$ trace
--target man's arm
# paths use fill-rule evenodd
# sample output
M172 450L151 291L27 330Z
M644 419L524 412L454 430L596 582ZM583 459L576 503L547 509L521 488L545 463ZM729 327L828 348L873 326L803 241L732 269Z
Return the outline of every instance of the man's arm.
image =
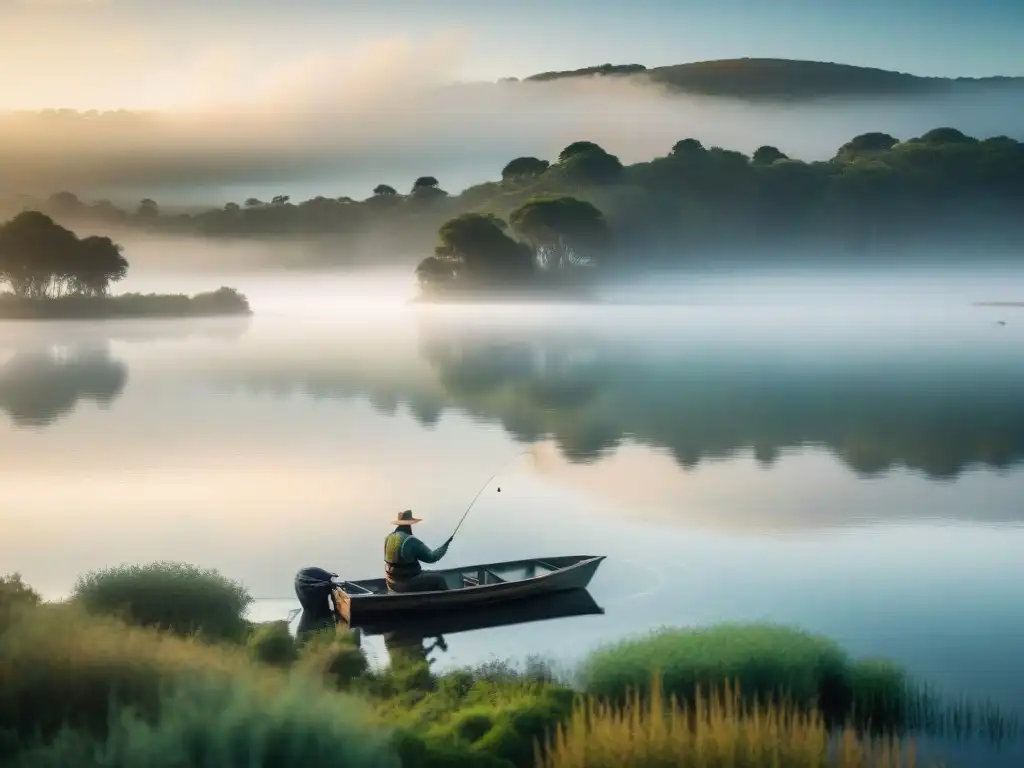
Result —
M406 539L403 545L403 552L413 556L421 562L430 563L434 563L441 559L447 551L450 541L447 541L435 550L431 550L426 544L416 537L413 536Z

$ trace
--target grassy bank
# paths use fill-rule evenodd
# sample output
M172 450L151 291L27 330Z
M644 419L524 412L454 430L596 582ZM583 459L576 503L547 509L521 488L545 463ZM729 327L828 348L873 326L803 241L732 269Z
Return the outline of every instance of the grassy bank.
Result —
M695 629L667 629L611 645L590 655L579 673L585 690L596 697L622 702L632 690L647 694L653 677L659 677L667 693L685 702L699 689L720 684L725 680L739 682L739 693L747 700L783 697L796 705L816 706L831 725L839 724L852 716L865 723L868 719L894 729L908 727L920 698L904 669L882 661L853 661L837 644L827 638L781 626L724 624L712 627Z
M214 291L191 295L177 294L145 294L131 293L108 296L71 296L48 299L23 298L8 294L0 296L0 320L92 320L146 318L187 318L225 316L246 316L252 313L246 297L233 288L222 287Z
M328 631L296 645L283 622L252 626L243 615L250 598L242 587L214 571L160 563L149 566L112 569L84 576L67 602L48 605L17 579L0 580L0 764L16 766L202 766L357 766L578 768L612 766L895 766L897 754L912 749L914 686L904 672L888 664L853 662L826 639L782 628L733 625L698 631L669 631L603 649L587 659L580 671L581 691L559 683L540 664L524 672L498 665L437 675L415 657L375 672L349 633ZM870 719L877 733L898 734L884 743L872 739L861 726Z

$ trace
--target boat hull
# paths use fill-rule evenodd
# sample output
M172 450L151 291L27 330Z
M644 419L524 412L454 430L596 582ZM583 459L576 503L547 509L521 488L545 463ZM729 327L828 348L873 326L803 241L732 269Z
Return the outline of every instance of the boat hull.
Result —
M604 611L585 588L541 596L524 598L506 603L498 604L462 611L444 611L415 615L404 614L368 616L358 623L343 626L359 631L364 635L380 635L399 632L405 635L426 638L505 626L510 626L564 618L603 615Z
M435 571L447 580L449 590L406 593L387 592L383 579L344 582L334 589L334 601L341 620L351 626L372 617L407 616L427 615L441 611L460 611L498 605L526 599L584 589L588 586L604 556L573 556L498 563ZM524 578L504 578L522 574Z

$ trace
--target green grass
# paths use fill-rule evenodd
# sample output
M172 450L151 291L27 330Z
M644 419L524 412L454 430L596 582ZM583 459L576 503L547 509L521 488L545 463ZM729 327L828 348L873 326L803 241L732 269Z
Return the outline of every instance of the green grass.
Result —
M244 613L253 600L243 586L225 577L215 570L203 569L183 563L158 562L139 566L120 566L89 573L79 579L72 592L72 600L92 613L117 615L132 624L166 630L182 635L199 634L208 639L223 640L241 640L248 632L250 627Z
M392 683L383 696L377 695L377 711L382 722L393 724L406 737L416 735L419 739L409 741L416 747L403 749L404 764L420 766L434 765L433 760L442 755L446 761L438 765L515 766L525 768L533 765L535 743L543 739L570 716L576 694L566 687L514 675L495 675L479 678L467 670L439 676L415 676L406 671L400 679L414 684ZM421 757L416 749L425 750L426 758Z
M287 667L297 660L299 653L297 645L290 634L288 623L284 621L275 621L255 626L248 640L247 645L250 658L256 661L273 666Z
M380 672L370 669L354 634L322 631L297 645L282 621L238 629L245 590L217 573L173 564L103 570L81 580L76 599L60 604L39 604L37 595L17 577L0 578L0 646L0 764L15 766L218 768L313 765L424 768L537 768L537 745L548 744L547 768L660 765L752 765L775 749L782 767L871 766L872 743L863 733L866 724L898 733L912 727L929 733L1009 738L1014 732L1003 713L964 702L942 707L938 696L917 687L900 667L883 661L854 661L828 639L782 627L732 624L697 630L666 630L601 649L587 659L579 674L582 692L558 681L560 677L536 659L521 670L499 662L437 676L416 656ZM819 745L847 744L849 762L821 762ZM724 762L716 751L745 750L747 762ZM891 753L879 765L897 766ZM204 620L183 620L192 611Z
M731 623L696 629L667 629L607 646L590 654L579 671L579 681L586 694L622 705L633 691L648 695L652 679L658 678L667 694L683 702L692 701L698 690L737 681L745 701L788 701L806 709L816 708L830 727L850 722L860 728L901 733L918 729L937 735L978 735L997 742L1018 732L1018 722L989 705L964 702L951 703L910 677L902 667L883 660L854 660L831 639L802 631L776 625Z
M24 613L0 634L0 721L8 730L0 738L0 764L60 765L257 767L286 765L367 766L397 766L397 753L388 729L381 724L365 701L329 690L314 680L250 661L244 646L215 645L150 629L130 626L114 618L90 615L72 605L42 605Z
M537 753L536 768L764 768L910 768L917 765L915 743L894 737L871 739L853 728L829 729L820 711L803 709L786 702L754 703L745 700L736 687L722 686L699 692L686 704L664 696L657 677L653 677L648 696L633 695L623 704L602 703L592 699L578 703L567 725L559 728Z
M320 768L401 768L401 762L390 735L383 729L366 726L366 714L352 701L339 700L336 696L317 695L296 681L271 696L265 696L257 681L246 677L224 681L191 679L160 695L158 718L145 718L129 707L112 710L105 732L90 733L70 728L60 731L51 742L26 748L9 764L14 768L79 768L105 766L121 768L265 768L316 766Z
M343 690L350 688L356 680L366 676L370 670L367 659L355 641L355 635L350 632L337 632L326 630L314 634L302 646L296 667L298 671L311 675L333 688Z

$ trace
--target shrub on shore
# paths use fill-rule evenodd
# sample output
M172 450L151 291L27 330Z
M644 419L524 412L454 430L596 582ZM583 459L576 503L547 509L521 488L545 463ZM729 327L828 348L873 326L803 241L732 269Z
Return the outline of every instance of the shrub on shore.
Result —
M242 646L212 645L154 630L129 626L117 619L86 614L75 605L40 606L24 614L0 635L0 719L8 730L0 738L0 764L50 765L197 766L250 768L289 765L360 766L399 766L387 729L379 726L366 704L350 696L331 692L307 678L293 678L268 666L251 664Z
M148 719L129 706L111 711L105 732L92 733L79 729L62 729L51 742L29 746L9 764L14 768L94 768L107 765L128 768L276 768L315 766L319 768L401 768L402 763L387 731L368 726L365 715L354 702L312 692L296 681L267 696L257 680L244 677L225 680L188 679L159 696L159 715Z
M904 670L893 664L874 662L854 662L835 642L823 637L784 627L760 624L725 624L693 629L667 629L605 647L588 656L580 672L581 683L588 694L622 704L633 690L647 695L653 677L659 677L668 693L685 702L700 688L720 685L726 681L739 681L743 698L766 701L774 697L784 697L800 707L816 707L831 726L853 717L887 730L905 726L913 690Z
M286 667L292 664L298 657L298 646L290 634L288 624L284 621L275 621L255 626L248 640L247 645L249 656L255 661L273 666Z
M852 662L830 640L778 627L731 625L701 630L669 630L600 650L584 663L581 678L590 696L558 683L551 669L535 662L522 671L501 663L437 675L414 653L393 655L391 668L370 670L354 633L322 632L296 644L283 622L267 623L244 635L220 634L243 642L213 644L191 634L194 626L177 620L188 611L236 621L238 605L209 600L206 590L183 591L179 604L154 599L176 582L168 574L187 574L186 583L210 585L244 599L244 592L215 572L159 564L136 569L113 569L82 581L106 586L108 598L90 607L87 599L38 606L38 597L16 577L0 578L0 619L6 605L18 605L0 625L0 764L16 766L136 766L221 768L305 765L428 768L602 768L613 765L751 766L767 755L777 756L780 768L809 768L899 765L862 732L864 721L896 730L908 723L921 723L929 735L945 724L956 735L994 731L1006 722L996 710L978 717L968 704L926 721L903 670L885 662ZM165 609L159 616L132 611L146 596ZM822 689L832 691L842 706L827 714L820 705Z
M120 566L88 573L77 581L71 598L92 613L117 615L129 623L168 631L181 635L199 634L208 639L237 641L245 637L250 626L244 615L252 599L244 587L212 569L203 569L183 563L158 562L139 566Z
M356 680L368 674L369 667L366 657L356 641L354 633L325 630L313 634L304 644L299 655L298 669L322 681L331 687L341 690L349 688Z
M15 614L25 609L37 606L41 601L40 595L22 581L20 574L15 573L0 576L0 633L12 621Z

